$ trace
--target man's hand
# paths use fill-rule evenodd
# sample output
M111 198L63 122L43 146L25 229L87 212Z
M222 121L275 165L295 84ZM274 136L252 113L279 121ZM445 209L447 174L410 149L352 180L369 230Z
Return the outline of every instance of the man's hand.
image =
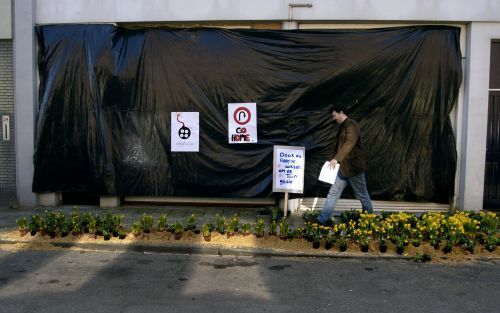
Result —
M330 162L330 168L334 169L336 166L338 162L336 159L332 159Z

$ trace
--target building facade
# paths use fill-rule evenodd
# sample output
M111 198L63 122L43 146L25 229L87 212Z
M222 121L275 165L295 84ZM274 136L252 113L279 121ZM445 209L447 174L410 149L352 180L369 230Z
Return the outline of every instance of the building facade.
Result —
M34 25L85 23L112 23L120 25L171 26L183 27L202 26L284 29L319 29L364 28L435 24L457 26L462 29L460 42L463 59L463 80L458 99L451 117L458 154L455 187L455 197L448 207L478 210L484 206L485 190L496 189L496 171L487 173L488 168L498 168L494 155L487 160L488 118L497 111L489 109L489 104L498 87L490 84L490 76L498 70L491 59L494 54L495 42L500 39L500 0L434 0L424 2L417 0L400 1L396 0L314 0L299 2L280 0L181 0L159 1L121 0L20 0L14 1L2 0L0 4L12 11L13 41L8 38L2 39L2 49L9 50L3 46L13 45L15 113L11 120L11 139L8 143L11 150L15 141L16 182L15 186L18 204L22 206L58 202L60 195L53 193L39 195L32 193L34 120L36 115L37 87L36 49L34 31ZM3 179L12 179L12 175L3 172L9 159L6 144L2 141L1 152L0 185ZM323 199L306 199L289 204L293 207L303 205L307 207L320 207ZM395 208L407 208L413 204L394 204ZM0 99L0 109L8 114L8 105L4 106ZM0 97L2 92L2 79L0 75ZM117 204L117 199L110 198L112 204ZM386 208L392 204L379 203ZM490 192L487 197L497 197Z

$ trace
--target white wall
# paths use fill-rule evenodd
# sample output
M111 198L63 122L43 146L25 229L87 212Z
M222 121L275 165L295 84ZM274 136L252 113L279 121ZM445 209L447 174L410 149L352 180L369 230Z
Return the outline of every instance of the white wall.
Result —
M14 90L15 112L16 159L16 172L18 201L21 206L32 206L37 205L36 196L32 191L32 187L34 168L33 162L34 146L34 122L36 106L35 97L37 88L36 81L36 69L35 54L36 52L34 32L34 19L35 13L33 0L16 0L14 7Z
M11 0L0 0L0 39L11 39L12 37L12 32L11 5Z
M304 0L300 1L286 0L133 0L36 0L37 17L36 22L40 24L57 23L125 22L142 21L193 21L234 20L249 21L260 20L279 21L288 20L289 12L289 3L313 4L312 8L294 8L293 13L294 19L316 21L326 20L349 21L494 21L500 21L500 0Z

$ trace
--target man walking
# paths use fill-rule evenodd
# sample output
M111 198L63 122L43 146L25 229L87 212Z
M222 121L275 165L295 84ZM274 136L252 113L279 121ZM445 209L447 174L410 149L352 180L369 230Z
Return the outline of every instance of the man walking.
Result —
M362 210L371 213L373 212L373 208L369 194L366 186L365 173L367 167L363 157L361 135L359 125L345 114L346 108L340 104L333 104L330 110L334 121L340 125L332 147L332 151L330 155L330 165L333 169L339 162L340 168L335 183L331 186L321 213L318 218L318 222L325 225L331 217L337 202L347 185L351 186L355 196L361 202Z

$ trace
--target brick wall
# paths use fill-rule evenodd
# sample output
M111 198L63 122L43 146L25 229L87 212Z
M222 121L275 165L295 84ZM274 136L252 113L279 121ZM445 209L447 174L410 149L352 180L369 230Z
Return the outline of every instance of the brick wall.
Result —
M12 40L0 40L0 118L8 114L10 125L10 141L3 141L3 129L0 133L0 206L9 206L15 204L16 200L16 174L14 120L14 90L13 67L13 45Z

